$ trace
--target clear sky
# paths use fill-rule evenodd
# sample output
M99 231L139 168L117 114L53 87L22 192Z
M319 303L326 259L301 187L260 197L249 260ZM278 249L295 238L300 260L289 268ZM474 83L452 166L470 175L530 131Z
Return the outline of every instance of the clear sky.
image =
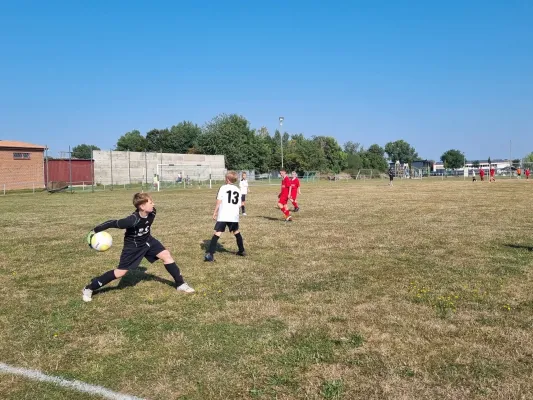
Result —
M187 119L200 125L221 113L235 113L245 116L254 128L266 127L272 132L277 126L279 116L285 116L285 129L290 133L333 136L342 144L349 140L365 145L405 139L425 158L439 159L443 152L453 147L465 152L468 159L508 158L510 146L514 159L533 151L533 0L394 1L200 1L17 1L0 2L0 139L25 141L49 146L53 155L83 142L111 150L123 133L138 128L143 134L153 128L165 128Z

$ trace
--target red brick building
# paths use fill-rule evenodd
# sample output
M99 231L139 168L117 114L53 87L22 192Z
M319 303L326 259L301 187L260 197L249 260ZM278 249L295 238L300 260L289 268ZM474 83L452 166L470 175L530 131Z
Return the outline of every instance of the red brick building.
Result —
M44 156L45 146L16 141L0 140L0 189L3 190L4 186L6 190L36 188L44 188Z

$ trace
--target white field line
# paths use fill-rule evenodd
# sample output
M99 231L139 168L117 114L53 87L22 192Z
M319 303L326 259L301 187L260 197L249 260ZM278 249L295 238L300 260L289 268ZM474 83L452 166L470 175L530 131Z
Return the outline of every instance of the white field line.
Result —
M112 391L100 386L88 384L77 380L67 380L62 378L46 375L39 371L11 366L0 362L0 373L12 374L24 377L32 380L51 383L67 388L80 392L87 393L94 395L98 395L106 399L115 400L143 400L143 399L133 396Z

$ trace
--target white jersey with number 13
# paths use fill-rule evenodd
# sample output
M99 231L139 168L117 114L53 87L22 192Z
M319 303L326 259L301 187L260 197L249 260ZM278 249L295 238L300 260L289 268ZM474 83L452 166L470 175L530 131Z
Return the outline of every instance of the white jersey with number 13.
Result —
M218 212L217 221L226 222L239 222L239 213L241 205L241 193L240 189L236 186L231 184L225 184L218 190L217 200L221 200L221 203L219 207Z

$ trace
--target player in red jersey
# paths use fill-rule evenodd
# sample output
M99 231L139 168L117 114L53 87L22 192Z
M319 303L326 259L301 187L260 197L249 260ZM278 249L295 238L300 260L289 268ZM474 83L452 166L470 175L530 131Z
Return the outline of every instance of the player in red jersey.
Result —
M281 186L281 191L278 197L278 206L285 216L285 221L291 221L292 218L287 207L287 204L291 194L291 183L289 178L286 172L283 168L280 173L282 179Z
M299 207L297 201L297 197L300 193L301 195L300 186L300 182L295 171L292 171L292 177L290 181L291 191L291 197L290 199L294 207L294 212L298 212L299 211Z
M489 182L495 182L495 170L492 166L490 169L490 177Z
M483 181L484 181L484 178L485 172L483 168L480 168L479 170L480 180Z
M530 175L530 170L528 167L525 171L526 180L528 180Z

